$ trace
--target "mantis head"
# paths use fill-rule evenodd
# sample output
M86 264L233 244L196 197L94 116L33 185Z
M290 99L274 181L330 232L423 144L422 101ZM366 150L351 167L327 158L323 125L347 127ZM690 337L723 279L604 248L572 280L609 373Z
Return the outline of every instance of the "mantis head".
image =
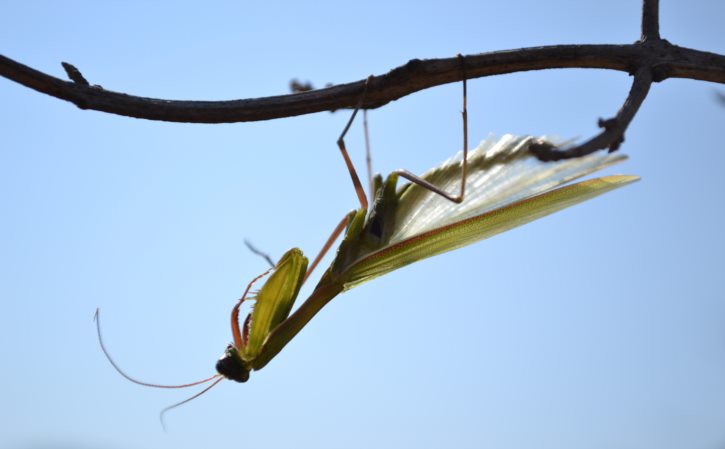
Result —
M229 344L221 358L216 362L216 371L222 376L228 379L241 383L246 382L249 378L250 370L242 360L234 345Z

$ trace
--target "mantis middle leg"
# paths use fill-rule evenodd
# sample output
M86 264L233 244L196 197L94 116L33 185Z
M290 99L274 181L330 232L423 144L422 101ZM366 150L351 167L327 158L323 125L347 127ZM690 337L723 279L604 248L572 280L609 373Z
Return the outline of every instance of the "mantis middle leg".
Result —
M462 112L463 132L463 156L461 186L457 196L445 191L407 170L399 169L392 172L411 182L442 196L447 199L456 203L461 203L465 196L465 187L468 169L468 163L467 159L468 151L467 101L467 81L465 77L465 69L463 55L458 55L464 75L463 80L463 108ZM370 76L366 81L364 90L358 103L337 142L346 164L362 208L368 209L368 201L359 178L346 149L344 139L358 111L362 107L367 91ZM366 149L366 159L368 170L368 180L371 185L371 198L374 193L372 189L371 161L366 112L365 111L364 125Z

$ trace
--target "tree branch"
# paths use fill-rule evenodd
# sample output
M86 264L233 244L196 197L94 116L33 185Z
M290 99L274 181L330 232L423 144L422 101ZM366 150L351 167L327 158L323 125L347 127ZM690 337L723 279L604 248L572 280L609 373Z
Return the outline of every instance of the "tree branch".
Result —
M197 123L225 123L266 120L353 107L357 104L365 79L317 90L286 95L225 101L181 101L139 97L106 90L98 86L86 86L81 83L65 81L36 70L0 55L0 75L40 92L74 103L80 108L151 120ZM672 45L664 41L644 42L625 45L563 45L527 48L465 56L467 79L524 71L557 68L592 68L617 70L632 73L643 64L652 64L655 82L670 78L684 78L725 83L725 56ZM426 88L462 80L459 58L414 60L387 73L371 78L363 109L373 109Z

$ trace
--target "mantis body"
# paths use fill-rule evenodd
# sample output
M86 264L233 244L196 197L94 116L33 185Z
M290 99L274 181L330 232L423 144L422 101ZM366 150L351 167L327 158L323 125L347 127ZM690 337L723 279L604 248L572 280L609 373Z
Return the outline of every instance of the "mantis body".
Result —
M208 379L177 387L189 386L217 379L211 386L189 399L166 409L177 406L202 394L224 378L240 382L248 381L250 372L265 367L327 303L345 290L414 262L461 247L510 229L635 181L638 177L620 175L597 178L562 186L571 181L626 159L624 155L598 154L552 163L539 162L528 148L533 142L542 143L541 139L508 135L499 139L489 138L469 153L467 147L465 84L464 80L464 147L463 152L419 177L403 170L397 170L384 179L378 174L371 182L371 198L369 203L345 148L344 137L355 117L357 108L353 113L338 142L360 202L360 207L347 214L336 228L313 263L308 268L308 260L297 247L287 251L275 266L251 282L231 313L233 341L216 364L218 374ZM302 285L337 238L344 233L333 261L322 275L312 293L294 312L290 313ZM269 273L267 279L256 295L254 307L240 327L239 311L253 284ZM397 186L400 176L412 181L401 187ZM461 194L454 196L446 192L459 187ZM118 371L132 381L146 385L124 374L111 360Z

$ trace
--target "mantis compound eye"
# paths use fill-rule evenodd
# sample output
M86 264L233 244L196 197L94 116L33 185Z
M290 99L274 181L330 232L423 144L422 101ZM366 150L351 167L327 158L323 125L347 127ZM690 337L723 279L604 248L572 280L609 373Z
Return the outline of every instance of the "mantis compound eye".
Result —
M217 372L226 378L241 383L246 382L249 378L249 369L244 364L233 345L229 344L227 347L222 357L217 361L216 366Z

